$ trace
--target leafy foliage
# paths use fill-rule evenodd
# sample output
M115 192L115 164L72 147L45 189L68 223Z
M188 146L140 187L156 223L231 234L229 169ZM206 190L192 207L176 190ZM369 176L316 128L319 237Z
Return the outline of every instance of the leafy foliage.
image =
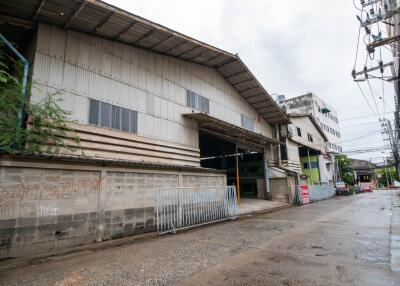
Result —
M388 187L388 182L389 184L394 180L399 180L399 178L395 167L391 166L393 167L389 167L378 169L378 171L377 171L379 179L378 180L380 185L382 185L386 187Z
M13 76L2 57L0 57L0 151L11 153L23 152L32 153L58 153L61 149L65 152L76 150L79 146L80 140L74 130L67 125L69 113L63 110L59 104L59 93L44 96L43 100L37 103L31 103L29 99L32 88L40 94L40 89L35 86L28 86L26 89L26 94L22 95L22 87L19 75ZM13 74L17 74L21 67L16 65ZM22 120L17 119L20 113Z
M338 162L340 174L340 176L345 183L348 184L354 183L354 171L352 167L351 166L349 158L345 155L337 155L335 158Z

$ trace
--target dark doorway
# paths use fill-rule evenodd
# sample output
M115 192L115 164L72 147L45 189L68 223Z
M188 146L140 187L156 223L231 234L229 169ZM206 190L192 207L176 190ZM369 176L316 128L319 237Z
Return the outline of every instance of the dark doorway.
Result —
M222 170L225 170L227 175L227 184L237 186L236 150L236 144L230 140L216 134L215 134L200 130L199 133L200 158L201 166L207 168ZM265 198L264 193L265 188L264 173L264 157L258 148L244 147L240 144L237 150L239 165L239 174L240 194L242 198Z

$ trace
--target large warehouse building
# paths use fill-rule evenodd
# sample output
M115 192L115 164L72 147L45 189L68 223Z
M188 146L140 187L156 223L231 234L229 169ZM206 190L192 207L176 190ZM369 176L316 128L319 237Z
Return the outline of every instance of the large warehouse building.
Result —
M62 108L71 113L71 123L81 139L81 149L73 154L12 155L6 154L0 155L0 228L1 232L0 258L24 255L114 238L155 229L155 189L163 187L222 186L235 185L241 196L268 199L269 185L269 167L278 165L280 143L277 132L278 126L289 123L288 119L238 56L214 47L100 1L86 0L16 0L0 2L1 33L15 45L31 63L31 78L41 88L33 90L31 100L36 103L49 94L59 93Z

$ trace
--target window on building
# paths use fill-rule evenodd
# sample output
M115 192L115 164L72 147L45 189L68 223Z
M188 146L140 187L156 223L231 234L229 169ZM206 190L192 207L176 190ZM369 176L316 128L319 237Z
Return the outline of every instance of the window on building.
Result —
M137 111L131 110L96 100L90 99L89 114L89 123L95 125L101 126L133 133L137 133L138 123L138 116Z
M246 129L253 131L254 131L254 121L250 118L242 114L241 117L241 126Z
M301 130L298 126L297 129L297 134L300 138L302 135L301 134Z
M206 98L189 90L187 90L187 106L191 107L195 109L203 112L208 114L209 112L209 99Z
M318 168L318 162L312 161L311 163L311 167L312 169L317 168ZM309 164L308 162L304 162L303 165L304 169L309 169Z
M308 141L313 142L313 138L311 134L308 133L307 135L308 137Z

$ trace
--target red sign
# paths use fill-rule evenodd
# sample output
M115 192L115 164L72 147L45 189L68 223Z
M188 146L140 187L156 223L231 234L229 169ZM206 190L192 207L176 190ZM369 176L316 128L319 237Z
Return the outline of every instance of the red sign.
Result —
M308 186L306 185L300 185L300 194L302 202L302 204L306 204L310 203L309 193L308 190Z

